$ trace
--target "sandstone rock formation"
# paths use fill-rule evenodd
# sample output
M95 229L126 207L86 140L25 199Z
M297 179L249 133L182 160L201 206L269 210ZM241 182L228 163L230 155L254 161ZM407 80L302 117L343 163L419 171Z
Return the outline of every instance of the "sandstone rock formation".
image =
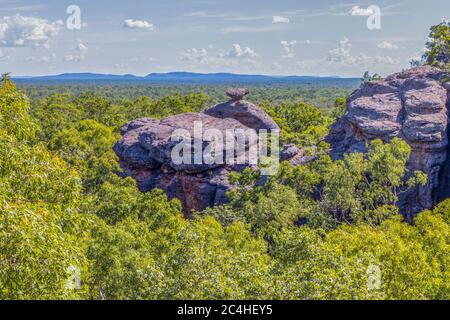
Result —
M223 119L230 118L235 119L246 126L255 130L280 130L279 126L275 122L268 114L255 105L242 99L246 94L243 88L238 91L229 90L227 93L232 99L228 102L222 103L207 109L202 113L218 118Z
M242 100L245 96L249 94L249 90L245 88L230 88L226 93L233 101Z
M244 157L254 142L246 141L244 150L232 152L230 158L225 155L230 154L228 145L222 146L223 163L207 163L206 161L185 163L179 163L172 158L172 151L179 146L179 141L172 139L174 133L182 130L185 136L189 136L193 139L195 132L194 124L200 122L203 130L214 129L225 135L227 130L234 129L249 130L247 129L276 131L280 128L267 114L255 105L241 99L248 93L248 89L234 89L227 92L232 100L212 107L201 113L188 113L176 115L162 120L146 118L135 120L128 123L121 130L122 138L113 146L118 157L125 176L130 176L135 179L140 190L144 192L157 188L164 189L170 198L177 198L181 200L185 212L188 217L192 210L199 211L211 206L226 203L228 199L226 194L232 187L228 180L229 173L233 171L240 172L249 167L254 168L254 164ZM287 145L280 153L280 158L298 164L311 159L303 156L302 151L292 145ZM204 138L200 147L204 152L211 145L212 141ZM192 141L187 139L190 150Z
M378 138L388 143L394 136L404 140L412 147L412 153L407 165L410 172L420 170L428 174L428 184L401 194L398 203L401 211L409 221L419 212L450 196L450 158L448 110L450 106L450 83L443 81L450 76L445 71L428 66L423 66L394 74L383 80L366 83L349 97L345 114L332 127L325 140L330 143L330 154L333 159L341 159L345 153L358 152L366 152L368 143L372 140ZM177 143L170 139L175 129L182 129L191 135L194 133L194 122L201 121L204 129L213 128L223 133L228 129L246 129L278 131L279 127L267 114L255 105L242 99L248 93L248 89L236 88L226 92L231 100L212 107L200 113L186 113L160 120L146 118L131 121L122 128L122 138L114 147L126 176L131 176L136 180L139 188L145 192L157 187L165 190L170 198L180 198L187 216L193 210L200 210L227 202L226 194L232 187L227 179L231 171L241 171L255 165L245 161L239 165L234 162L243 156L234 152L231 162L225 157L222 164L211 164L203 163L183 164L175 163L170 155ZM314 159L304 156L302 151L293 145L287 145L280 151L280 161L288 160L292 165L301 165ZM200 149L205 150L210 145L210 141L204 141ZM250 149L251 145L247 143L244 150ZM227 146L224 146L223 154L227 153Z
M378 137L386 142L397 136L404 140L412 147L412 154L407 166L410 171L421 170L428 175L429 181L426 186L416 188L401 195L399 201L401 212L411 221L416 214L426 208L430 208L438 201L450 196L450 165L448 137L449 131L448 110L450 106L450 85L442 81L449 75L439 69L428 66L422 66L391 75L384 80L366 83L348 98L346 114L332 126L330 133L325 140L331 144L331 155L333 159L341 159L344 153L359 152L365 152L369 141Z

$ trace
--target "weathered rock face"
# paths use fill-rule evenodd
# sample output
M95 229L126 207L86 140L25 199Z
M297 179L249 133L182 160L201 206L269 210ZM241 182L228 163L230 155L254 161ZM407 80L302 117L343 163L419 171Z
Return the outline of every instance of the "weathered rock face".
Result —
M204 113L213 117L224 119L230 118L235 119L246 126L253 129L258 130L264 129L269 130L280 130L279 126L275 122L268 114L252 103L242 100L237 100L233 99L227 102L219 104L205 110Z
M394 74L381 81L376 81L365 84L348 98L346 114L332 126L330 133L325 139L331 144L331 157L338 160L346 153L367 151L366 146L371 139L379 138L386 142L397 136L404 140L412 147L412 153L407 165L410 171L421 170L428 175L429 181L427 185L402 194L399 200L399 206L402 212L411 220L414 215L426 208L430 208L438 201L450 196L449 184L450 172L450 162L447 155L449 151L448 143L449 125L448 116L450 89L448 85L441 82L447 74L443 71L429 66L424 66Z
M233 171L241 172L246 168L255 166L247 157L249 148L254 145L254 141L246 140L244 149L231 152L225 143L222 147L223 162L217 161L210 163L204 159L199 162L192 158L189 163L178 163L172 156L173 151L178 152L179 141L173 139L173 134L181 131L180 136L194 138L195 132L195 123L201 123L203 131L214 129L225 136L227 130L244 130L254 129L279 130L278 126L266 113L256 106L240 99L249 91L245 89L229 90L230 101L210 108L202 113L187 113L174 116L161 120L146 118L135 120L128 123L121 130L122 138L114 145L114 149L119 158L125 176L130 176L135 179L140 190L146 192L156 188L164 189L170 198L177 198L181 200L185 212L188 217L192 210L199 211L211 206L223 204L228 201L226 194L232 187L228 180L229 173ZM303 156L302 151L292 145L288 145L280 153L280 158L298 164L311 159ZM202 150L201 155L213 142L204 137L200 146ZM190 151L194 145L191 140L187 139Z

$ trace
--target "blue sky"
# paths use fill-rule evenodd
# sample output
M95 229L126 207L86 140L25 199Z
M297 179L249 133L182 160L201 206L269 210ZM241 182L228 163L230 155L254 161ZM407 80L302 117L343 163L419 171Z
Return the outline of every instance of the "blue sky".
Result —
M34 1L0 0L0 72L10 71L15 75L32 75L55 74L66 72L95 72L121 74L129 73L142 75L154 72L184 71L205 72L225 72L284 75L326 75L359 76L366 70L384 75L407 67L411 58L420 56L431 25L439 23L446 14L450 16L450 0L372 1L342 1L320 0L309 1L289 0L148 0L109 1L103 0L38 0ZM66 9L71 5L77 5L81 11L81 29L68 29ZM376 12L368 10L369 6L380 7L380 28L369 30L367 20Z

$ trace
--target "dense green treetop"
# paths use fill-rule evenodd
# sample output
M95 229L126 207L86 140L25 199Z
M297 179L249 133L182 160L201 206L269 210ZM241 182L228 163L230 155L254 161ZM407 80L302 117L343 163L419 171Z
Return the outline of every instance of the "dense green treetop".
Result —
M430 32L426 46L426 51L423 58L427 64L432 65L439 66L450 67L450 23L448 20L444 20L439 24L431 27Z
M321 141L329 126L344 110L345 98L338 99L331 113L320 110L303 101L266 102L261 105L281 125L283 142L296 144L316 153L318 160L303 166L292 167L287 163L281 164L278 173L264 185L257 184L260 172L248 170L230 177L236 189L229 194L231 203L197 213L189 220L184 218L179 200L170 200L160 189L141 194L132 179L119 177L120 168L111 147L117 139L120 126L129 120L141 117L162 118L176 113L201 110L209 105L210 97L200 93L173 94L157 98L144 97L120 101L91 92L54 94L30 101L5 77L0 88L0 299L449 299L450 292L450 201L443 202L433 210L420 213L413 226L403 221L395 206L399 193L427 181L422 172L409 172L405 169L411 148L403 141L395 138L389 145L376 140L370 145L368 154L352 154L333 162L326 153L327 145ZM283 90L275 95L283 96Z

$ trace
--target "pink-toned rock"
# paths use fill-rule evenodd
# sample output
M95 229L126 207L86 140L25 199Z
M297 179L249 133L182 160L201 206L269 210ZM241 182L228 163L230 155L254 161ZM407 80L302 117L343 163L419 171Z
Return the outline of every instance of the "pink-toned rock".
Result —
M266 130L280 130L279 126L276 123L268 114L255 105L249 102L235 97L239 94L233 91L236 96L227 102L221 103L205 110L203 113L210 116L222 119L232 118L238 121L248 127L257 130L265 129ZM247 89L234 89L242 91ZM229 96L234 96L230 93L229 91Z
M241 159L243 155L238 151L233 152L230 162L225 156L222 164L215 163L207 164L204 160L200 163L180 164L174 162L171 155L174 147L179 143L171 139L173 133L180 128L194 138L194 123L198 122L202 124L203 131L214 129L220 131L224 136L227 130L280 130L275 122L263 111L256 106L246 101L236 100L238 96L244 96L247 89L235 89L227 93L236 99L213 107L202 113L184 113L160 120L145 118L132 121L125 125L121 130L122 138L114 145L113 149L119 157L120 164L124 171L122 175L134 177L141 192L147 192L155 188L164 189L170 198L178 198L182 203L186 216L190 216L192 211L200 211L208 207L224 204L228 201L227 192L233 188L228 179L229 173L233 171L241 172L246 168L256 168L246 159L241 163L236 164L236 159ZM303 156L302 151L291 145L281 151L281 159L297 164L303 163L310 158ZM246 141L244 151L244 155L254 142ZM203 138L202 151L211 143ZM223 145L223 156L227 154L229 146Z
M249 90L245 88L231 88L225 93L233 100L242 100L245 96L249 94Z
M448 141L448 115L450 88L440 80L449 75L444 71L430 66L422 66L394 74L381 81L376 81L363 84L361 88L353 93L348 99L346 113L332 127L326 139L331 145L331 156L335 159L342 158L343 154L354 152L367 152L367 143L374 139L379 138L386 142L397 136L404 140L412 147L412 153L407 165L410 171L421 170L428 175L429 181L426 186L416 188L401 195L399 203L401 211L410 220L419 212L426 208L430 208L438 201L450 196L449 184L450 172L450 165Z

